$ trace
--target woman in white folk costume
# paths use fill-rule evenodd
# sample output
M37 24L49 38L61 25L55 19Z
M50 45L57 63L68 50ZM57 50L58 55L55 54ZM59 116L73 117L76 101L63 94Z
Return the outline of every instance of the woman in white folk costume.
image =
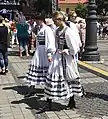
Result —
M53 14L53 19L58 28L56 31L56 39L57 49L52 60L51 64L49 68L48 74L45 86L45 97L47 98L47 102L46 105L37 113L40 113L47 110L51 110L52 107L51 102L52 104L52 100L65 99L70 99L68 104L67 108L71 109L76 108L74 97L74 95L80 96L84 95L82 93L82 89L80 81L79 74L77 67L77 62L75 58L75 56L78 52L80 49L79 45L79 41L75 41L81 39L76 39L76 35L74 31L66 25L64 19L65 21L64 15L60 12L58 11Z
M40 29L39 29L37 33L36 44L36 48L35 53L32 59L29 70L28 71L25 78L26 82L30 84L30 91L25 96L25 97L29 97L33 95L34 95L31 89L34 89L35 85L40 85L45 84L47 76L48 70L52 55L53 55L56 50L55 47L55 38L53 32L50 27L45 24L44 21L44 17L42 15L38 15L36 18L36 22Z

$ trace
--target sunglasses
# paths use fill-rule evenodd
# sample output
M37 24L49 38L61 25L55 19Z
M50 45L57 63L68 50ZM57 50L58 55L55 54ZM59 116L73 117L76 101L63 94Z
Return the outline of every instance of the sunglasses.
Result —
M54 18L53 21L57 21L62 19L61 18Z

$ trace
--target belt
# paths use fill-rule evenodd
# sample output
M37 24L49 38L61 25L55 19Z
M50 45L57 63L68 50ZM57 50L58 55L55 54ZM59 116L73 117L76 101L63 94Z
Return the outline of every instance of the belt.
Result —
M45 41L39 41L39 45L45 45Z

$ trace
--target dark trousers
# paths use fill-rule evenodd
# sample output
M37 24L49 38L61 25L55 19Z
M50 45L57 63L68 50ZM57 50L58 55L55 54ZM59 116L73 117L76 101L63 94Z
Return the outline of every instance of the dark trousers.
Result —
M5 51L0 50L0 65L1 69L5 68L5 70L8 66L8 53L9 52Z
M27 49L24 47L28 46L28 41L29 37L27 36L17 36L18 38L19 45L22 50L22 47L25 51Z

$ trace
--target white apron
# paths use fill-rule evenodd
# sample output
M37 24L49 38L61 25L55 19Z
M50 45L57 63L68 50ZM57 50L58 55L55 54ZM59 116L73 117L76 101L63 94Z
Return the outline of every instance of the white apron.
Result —
M26 79L25 77L26 82L30 84L30 85L45 84L48 71L49 65L48 58L46 57L53 54L54 51L55 53L55 40L54 35L50 27L49 27L44 24L42 28L40 30L37 35L37 43L38 41L35 53L33 57L28 71L26 75Z
M72 55L73 54L64 54L62 55L58 53L58 49L54 56L48 71L48 74L45 87L45 96L48 98L56 100L61 99L65 99L70 97L74 95L81 96L82 96L82 88L79 77L79 73L77 67L77 63L75 59ZM68 36L68 39L69 40L72 40L70 39L69 38ZM71 52L73 52L72 49ZM59 38L58 40L60 40Z

